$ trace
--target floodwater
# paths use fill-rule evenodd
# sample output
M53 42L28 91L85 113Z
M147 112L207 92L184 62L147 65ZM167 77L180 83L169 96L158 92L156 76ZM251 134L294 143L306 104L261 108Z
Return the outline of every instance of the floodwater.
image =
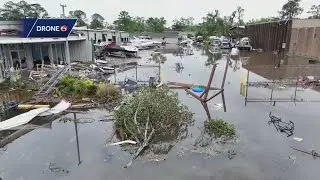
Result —
M318 169L320 161L309 155L293 150L288 146L293 146L303 150L309 151L313 150L320 151L320 142L316 139L319 135L320 124L318 120L319 111L316 103L301 102L294 104L293 102L283 103L278 102L274 107L272 103L244 103L244 97L240 95L240 79L242 72L247 72L238 62L234 61L229 66L225 87L227 112L216 108L215 104L223 102L220 95L208 103L213 118L220 118L235 125L239 137L236 144L216 145L222 153L209 157L204 154L192 152L192 145L201 131L197 127L202 127L206 117L206 113L199 102L186 94L183 90L177 90L182 103L188 106L195 114L195 125L189 128L189 138L177 143L169 153L164 161L156 162L138 159L134 161L132 167L127 169L121 168L129 162L132 156L118 147L108 147L104 146L112 131L112 122L103 122L98 120L106 118L107 110L91 110L86 114L77 114L77 118L83 118L83 123L65 122L54 121L49 128L38 128L28 133L9 144L3 149L0 155L0 176L3 180L10 179L25 180L60 179L77 180L81 179L85 180L89 179L140 180L160 179L173 180L216 180L275 180L288 179L292 180L311 179L318 179ZM212 66L205 66L208 57L200 50L195 52L193 56L175 56L171 54L165 54L167 61L162 65L161 70L165 80L202 84L206 85ZM268 125L269 117L269 112L286 122L293 121L295 126L293 136L287 137L285 133L277 132L273 125ZM249 87L248 92L248 98L270 98L270 89ZM223 57L219 61L214 78L213 85L219 88L227 59ZM146 80L158 72L158 68L146 68L137 72L138 80ZM298 97L312 100L320 97L317 91L309 89L298 91ZM273 95L283 98L291 98L294 93L294 88L290 88L280 91L275 91ZM116 79L120 82L126 75L135 79L135 68L124 73L117 74ZM250 73L250 81L261 81L266 80L257 71ZM141 52L141 63L152 64L146 60L150 56L150 52ZM233 149L236 153L235 157L230 160L225 149ZM181 63L184 67L182 71L177 71L176 63ZM293 137L303 138L302 142L294 141ZM250 59L258 62L260 57ZM68 117L73 118L73 114L69 114Z

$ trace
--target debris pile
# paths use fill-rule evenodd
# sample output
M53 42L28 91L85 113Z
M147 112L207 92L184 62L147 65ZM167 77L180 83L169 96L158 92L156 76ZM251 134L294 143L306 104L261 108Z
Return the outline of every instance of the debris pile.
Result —
M106 61L99 62L102 60L98 61L94 64L92 63L88 64L78 63L73 63L72 66L72 70L75 75L82 77L86 77L90 79L100 80L104 80L107 81L106 76L107 75L109 75L115 73L115 68L110 67L108 66Z

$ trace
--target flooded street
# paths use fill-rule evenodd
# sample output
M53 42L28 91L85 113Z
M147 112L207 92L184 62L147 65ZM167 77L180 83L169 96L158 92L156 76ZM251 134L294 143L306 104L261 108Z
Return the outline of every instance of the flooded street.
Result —
M223 112L223 108L217 108L216 104L223 103L220 95L208 102L211 115L214 119L222 119L235 126L238 138L236 144L217 144L215 148L216 155L214 156L193 152L193 145L207 116L200 102L190 96L183 90L176 90L182 103L189 107L194 114L195 124L188 129L188 138L176 143L164 161L147 161L143 156L135 160L131 168L126 169L122 168L130 159L133 155L123 151L117 146L105 147L106 141L112 135L113 122L98 121L104 119L108 112L104 110L94 109L85 114L77 114L77 118L83 119L83 122L62 122L57 119L48 127L40 127L35 129L2 148L0 154L0 177L4 180L50 180L61 179L75 180L84 179L143 180L175 180L179 179L188 180L234 180L273 180L288 179L292 180L311 179L317 179L319 162L310 155L293 150L291 146L307 151L320 151L320 142L315 138L320 135L319 128L320 128L318 103L299 102L295 104L291 102L277 102L275 106L269 102L262 103L258 102L245 104L244 97L240 95L240 80L243 72L248 72L232 59L229 67L224 91L225 95L227 112ZM204 52L195 50L194 55L181 57L170 54L164 54L168 60L160 67L165 80L179 82L200 84L206 85L213 66L206 66L208 59ZM284 133L278 132L272 124L268 126L269 112L287 122L294 122L293 136L289 137ZM218 62L213 81L212 87L220 87L225 66L227 61L224 55ZM270 89L249 87L248 92L248 98L262 97L270 98ZM320 100L320 94L312 89L298 90L297 97L307 100ZM149 77L159 72L157 68L147 68L139 67L138 74L138 79L148 81ZM295 87L288 87L284 90L274 92L274 98L291 98L294 94ZM116 75L117 81L122 81L126 75L135 79L135 68ZM150 53L146 51L140 53L141 58L138 64L152 64L148 60ZM258 71L253 71L250 75L250 81L261 81L266 79L258 75ZM259 56L255 56L250 59L255 65L259 64ZM228 150L234 150L236 154L232 159L228 157ZM176 63L181 63L183 67L182 71L177 70ZM304 138L301 142L295 141L293 137ZM261 65L269 65L263 60ZM68 117L73 118L73 114L67 114ZM79 150L77 145L78 140Z

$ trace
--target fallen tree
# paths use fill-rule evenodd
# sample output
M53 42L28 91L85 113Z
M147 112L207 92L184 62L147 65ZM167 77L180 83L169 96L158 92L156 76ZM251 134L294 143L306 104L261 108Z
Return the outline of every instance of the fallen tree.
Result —
M182 133L186 131L186 126L193 121L192 120L193 113L190 112L188 108L180 103L177 93L172 92L166 87L159 88L149 87L141 87L131 96L126 97L119 109L115 111L115 127L118 135L121 140L130 139L135 140L140 147L137 151L133 159L134 159L140 154L142 150L150 144L155 144L160 142L177 140ZM127 167L131 166L132 161L126 166Z

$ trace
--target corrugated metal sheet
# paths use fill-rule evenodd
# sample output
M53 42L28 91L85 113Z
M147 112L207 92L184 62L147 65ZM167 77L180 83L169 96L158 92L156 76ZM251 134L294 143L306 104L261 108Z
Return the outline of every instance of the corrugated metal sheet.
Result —
M320 31L320 27L311 27L307 28L305 27L303 28L293 28L292 31L290 48L289 53L291 55L303 56L308 57L320 57L320 37L319 39Z
M260 48L264 50L265 51L273 51L277 50L281 47L282 43L286 43L286 47L285 51L286 53L289 49L290 40L291 34L292 21L290 20L288 21L271 22L256 24L251 24L246 26L245 33L251 40L251 45L252 43L253 48Z
M70 61L73 62L73 61L88 62L92 62L92 46L91 41L84 40L86 41L69 42L69 43Z

